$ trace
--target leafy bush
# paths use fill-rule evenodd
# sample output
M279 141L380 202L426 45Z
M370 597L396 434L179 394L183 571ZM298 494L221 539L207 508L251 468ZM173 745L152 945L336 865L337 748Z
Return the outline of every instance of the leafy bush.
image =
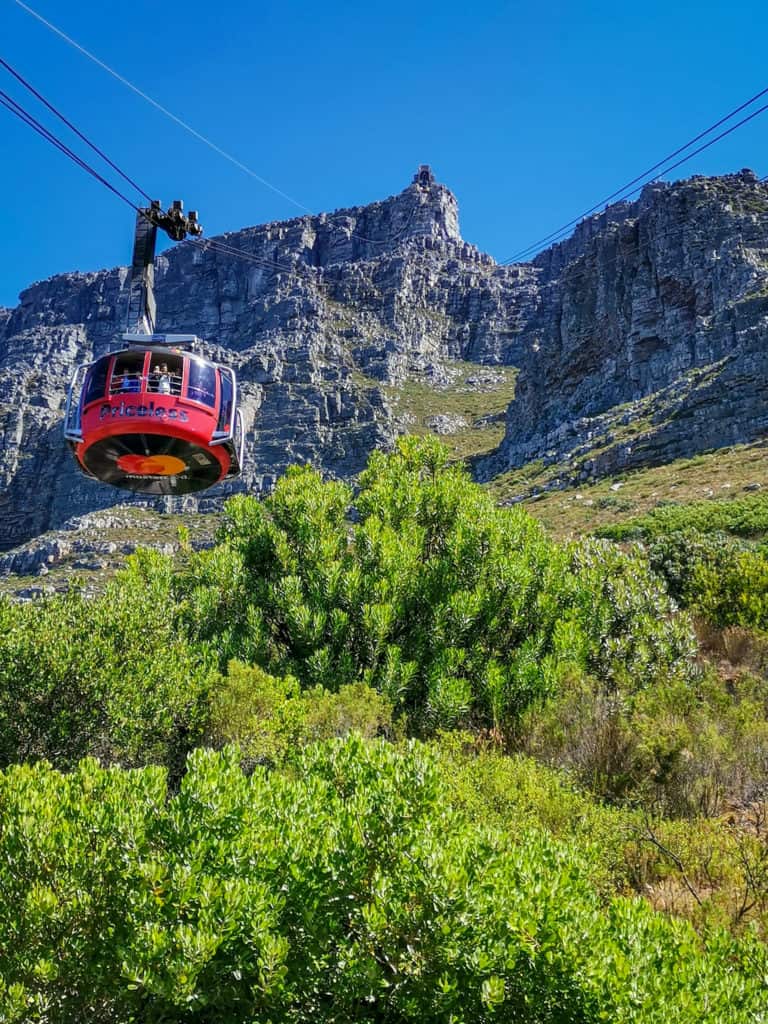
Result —
M721 627L736 625L768 630L768 557L764 552L742 551L727 559L723 558L697 562L694 567L690 585L691 603L709 621Z
M380 694L361 683L343 686L335 694L318 687L302 692L293 676L278 679L255 667L232 661L225 676L218 677L211 687L211 704L206 743L215 747L236 743L249 763L276 763L293 755L302 747L319 740L346 736L353 732L368 738L391 732L391 710Z
M0 934L0 1016L7 1022L74 1024L86 1020L216 1024L262 1020L285 1024L355 1021L585 1022L736 1024L758 1021L764 1010L766 952L753 940L711 933L704 950L689 925L660 917L636 900L602 901L590 887L583 858L567 843L556 843L534 831L511 837L469 824L450 807L433 759L416 746L406 753L355 739L309 750L294 776L258 770L246 778L234 753L196 752L177 794L169 796L161 769L104 770L87 760L69 777L41 765L11 768L0 779Z
M443 732L430 742L430 748L439 762L441 776L448 791L450 802L472 821L515 834L528 830L543 831L556 838L573 840L581 852L588 854L585 866L593 885L601 892L612 895L647 883L650 874L644 873L640 884L626 850L641 825L635 811L603 805L599 799L578 785L573 773L554 768L522 754L505 754L491 739L466 732Z
M693 586L694 571L698 564L726 564L745 548L742 542L722 534L709 535L689 530L655 536L645 547L650 568L664 579L669 593L681 606L688 607L695 602L695 592Z
M579 608L582 629L591 642L591 648L583 661L572 659L571 670L585 669L600 678L610 689L622 682L632 691L643 689L651 680L664 684L669 680L690 679L686 670L695 655L695 641L687 617L675 615L666 590L649 569L646 559L636 551L626 553L605 542L588 540L572 547L572 568L580 583Z
M504 755L495 745L475 734L443 733L432 745L453 804L473 821L501 829L514 836L529 829L543 830L554 838L573 840L584 856L591 883L600 892L607 895L632 891L645 898L655 907L690 921L704 935L712 925L724 926L737 933L753 928L763 939L768 938L768 802L760 799L733 803L724 817L669 820L643 806L608 806L576 784L573 771L555 770L529 757ZM726 772L734 769L733 747L728 765L706 765L702 771ZM692 765L689 781L699 766ZM766 752L763 728L763 759Z
M573 676L557 701L530 710L521 722L520 747L531 755L572 771L583 786L612 803L632 801L674 816L713 815L721 813L727 801L749 804L768 789L768 682L747 675L726 684L712 671L700 674L694 685L668 680L666 684L640 691L606 685L594 678Z
M748 538L760 538L768 533L768 495L757 494L729 500L702 500L679 504L671 503L662 505L642 515L597 530L595 535L614 540L646 540L676 532L725 533Z
M199 741L204 723L209 668L202 651L194 648L176 625L176 610L171 591L171 566L168 560L148 551L137 554L104 596L90 601L76 594L21 605L0 599L0 765L44 757L65 768L88 754L129 765L157 762L180 769L188 751Z
M688 608L718 627L739 626L768 630L768 553L763 547L756 547L721 534L709 535L688 531L655 538L649 545L647 554L651 568L665 579L670 593L683 607Z
M255 663L276 677L293 676L306 688L320 685L331 692L356 682L375 688L420 732L469 723L507 730L526 706L555 692L562 673L575 665L615 674L632 673L643 686L659 671L685 671L693 643L687 621L673 618L664 592L639 559L624 556L605 543L559 546L522 509L498 509L460 467L447 466L445 449L433 439L408 438L393 455L374 453L361 480L350 524L351 491L343 484L323 481L311 468L292 468L265 502L239 496L227 504L227 523L217 549L196 555L176 581L182 616L194 641L213 650L223 667L232 658Z

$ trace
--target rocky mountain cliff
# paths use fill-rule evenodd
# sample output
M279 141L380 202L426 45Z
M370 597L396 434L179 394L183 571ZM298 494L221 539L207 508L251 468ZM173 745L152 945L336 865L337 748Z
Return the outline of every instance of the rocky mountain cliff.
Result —
M648 185L636 203L618 205L582 223L571 239L536 258L539 315L523 347L515 401L509 406L504 443L480 469L485 477L535 459L563 465L565 477L585 479L759 438L768 432L768 186L747 169L736 175Z
M244 229L215 239L240 255L188 241L169 250L157 260L158 329L196 333L208 341L211 355L235 367L241 384L247 433L246 471L240 481L182 501L185 510L210 510L232 488L263 492L291 462L309 460L329 474L350 477L360 470L373 447L387 446L414 422L399 398L416 382L434 396L430 408L439 413L450 392L493 391L506 377L466 363L519 368L517 395L508 410L501 447L475 460L482 479L532 459L563 463L565 473L591 474L753 438L767 430L765 391L768 330L768 186L747 173L646 187L637 203L617 205L581 223L571 238L528 263L502 267L460 238L456 197L424 173L399 195L372 205ZM0 548L12 547L70 518L126 501L126 494L80 477L60 436L66 386L74 366L107 351L125 325L127 269L61 275L26 289L16 310L0 309ZM463 429L473 424L438 414L434 429Z

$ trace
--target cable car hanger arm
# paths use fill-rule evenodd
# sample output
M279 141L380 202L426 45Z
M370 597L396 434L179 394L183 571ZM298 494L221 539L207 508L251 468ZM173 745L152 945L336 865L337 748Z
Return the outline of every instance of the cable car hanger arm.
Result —
M189 215L183 214L183 202L175 200L167 211L163 211L159 200L153 200L149 206L137 210L128 304L127 333L146 335L154 335L156 319L156 304L154 294L154 264L157 232L158 228L166 232L173 241L183 241L188 235L195 237L202 235L203 230L198 220L196 211L190 211Z

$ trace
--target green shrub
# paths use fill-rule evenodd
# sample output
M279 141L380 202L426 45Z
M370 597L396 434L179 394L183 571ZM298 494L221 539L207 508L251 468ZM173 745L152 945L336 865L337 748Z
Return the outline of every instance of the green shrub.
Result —
M571 661L572 669L584 669L600 678L609 689L621 683L633 691L645 688L650 681L689 680L690 674L686 671L695 655L696 645L687 616L676 616L665 588L649 569L647 561L639 552L621 552L613 544L588 539L572 548L572 565L579 582L578 609L581 628L590 641L586 659Z
M664 579L669 593L681 606L687 607L693 602L692 582L695 568L699 563L726 562L744 548L742 542L721 534L706 535L693 531L676 531L669 534L656 536L645 545L645 551L651 569Z
M604 495L597 499L595 505L597 509L602 510L611 509L617 511L627 511L633 508L634 503L630 500L613 495Z
M690 603L707 620L721 627L736 625L768 630L768 556L762 552L742 551L727 559L723 558L697 562L694 567L689 589Z
M741 542L722 534L705 534L689 531L657 537L649 544L647 554L651 568L665 579L670 593L683 607L689 608L717 627L740 626L768 630L768 552L763 548Z
M193 647L176 624L176 608L171 592L172 566L168 559L147 551L132 557L126 569L102 597L89 600L75 594L22 604L0 599L0 765L45 757L66 768L87 754L129 765L153 762L180 767L189 751L200 739L205 718L207 683L210 671L203 652Z
M646 540L676 532L724 533L747 538L760 538L768 533L768 495L757 494L729 500L701 500L688 503L665 503L642 515L597 530L595 535L614 540Z
M274 678L256 666L246 666L238 662L231 662L226 675L218 677L211 687L210 712L205 744L217 747L236 743L249 763L275 763L294 755L302 747L319 740L346 736L353 732L371 738L392 731L391 710L380 694L361 683L342 686L336 694L318 687L302 692L294 677Z
M508 730L527 706L556 692L560 676L574 665L613 674L632 673L643 686L658 672L686 672L693 642L687 620L674 620L664 592L639 559L624 556L605 543L563 546L547 538L540 526L522 509L498 509L460 467L448 466L446 451L434 438L408 438L393 455L373 454L354 500L354 524L350 522L352 493L343 483L325 482L309 467L291 469L264 503L242 496L227 503L227 522L217 548L194 557L175 582L183 620L194 642L212 650L223 668L231 658L257 664L274 677L295 677L304 689L319 685L330 691L361 682L381 693L417 733L470 724Z
M462 468L448 465L446 450L433 438L408 438L390 456L374 452L355 496L346 484L325 481L309 467L293 467L264 502L240 495L227 504L225 525L215 548L173 560L151 552L138 553L101 598L58 597L24 606L0 603L0 763L45 757L64 768L86 754L127 765L162 762L179 772L185 755L204 735L243 736L237 717L252 717L245 678L214 686L213 673L225 674L230 663L256 666L282 687L292 678L303 691L317 689L315 717L340 715L346 686L375 690L412 733L427 735L440 728L479 727L512 733L524 709L557 693L562 677L573 671L595 672L613 682L630 675L639 688L659 677L687 677L693 638L687 618L674 615L661 586L637 557L624 555L604 541L560 546L522 509L499 509ZM288 701L282 715L297 713L295 692L275 692L272 703ZM350 698L342 717L352 722ZM252 676L263 690L266 676Z
M524 1024L675 1021L679 1024L754 1024L764 1012L766 953L752 938L736 942L722 933L711 933L704 949L690 926L658 916L637 900L615 899L606 903L593 892L583 858L568 842L557 843L532 830L512 837L471 824L451 808L433 759L417 747L403 753L356 739L309 750L292 776L258 770L246 778L232 753L196 752L178 793L169 796L160 769L126 772L85 762L69 777L42 766L10 768L0 779L0 935L0 1016L11 1024L73 1024L87 1020L217 1024L261 1020L289 1024L353 1021L518 1021Z
M591 677L573 676L556 701L530 709L521 722L519 746L526 752L548 763L570 769L582 786L608 801L637 803L672 816L714 815L721 813L728 801L749 804L768 788L768 682L747 676L725 683L712 671L700 674L694 684L668 680L665 684L635 692L626 686L614 687Z
M600 799L577 785L574 772L551 768L529 757L504 755L495 745L475 735L457 732L442 734L433 744L451 804L472 820L515 835L529 829L543 830L554 838L573 840L583 855L591 884L603 895L638 893L659 909L690 921L704 935L712 925L724 926L737 933L753 929L764 938L768 936L768 803L744 792L723 818L667 819L659 815L659 803L654 806L606 806ZM741 771L732 746L727 764L691 765L688 785L698 769L704 773ZM762 754L755 749L752 766L762 755L765 779L765 729ZM743 749L748 747L750 736L742 737ZM753 694L743 693L742 700L755 699Z
M497 745L474 734L455 731L441 734L429 744L439 761L441 774L448 790L450 802L472 821L505 831L513 836L528 830L543 831L555 838L573 840L581 852L589 854L585 859L591 882L600 891L611 895L626 891L638 881L627 859L627 848L640 827L640 819L633 810L605 806L592 794L579 787L574 774L554 768L521 754L506 755ZM645 873L642 880L644 885L650 877Z

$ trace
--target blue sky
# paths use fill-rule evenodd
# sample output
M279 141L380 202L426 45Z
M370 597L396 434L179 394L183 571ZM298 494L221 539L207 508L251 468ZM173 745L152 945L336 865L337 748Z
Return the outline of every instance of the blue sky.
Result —
M436 2L373 4L260 0L96 2L92 0L31 0L30 5L146 92L313 212L365 203L401 191L422 161L458 196L463 236L502 261L587 208L768 84L765 56L768 4L751 0L736 4L702 0L695 5L648 0L642 7L614 3ZM9 0L0 0L0 53L149 192L167 202L179 196L199 212L208 235L299 214L300 210L209 150L58 38ZM131 211L0 108L0 304L14 305L19 291L35 280L72 269L91 270L128 262L133 226ZM768 175L768 111L674 173L676 177L729 172L747 166ZM31 99L0 68L2 88L31 107Z

